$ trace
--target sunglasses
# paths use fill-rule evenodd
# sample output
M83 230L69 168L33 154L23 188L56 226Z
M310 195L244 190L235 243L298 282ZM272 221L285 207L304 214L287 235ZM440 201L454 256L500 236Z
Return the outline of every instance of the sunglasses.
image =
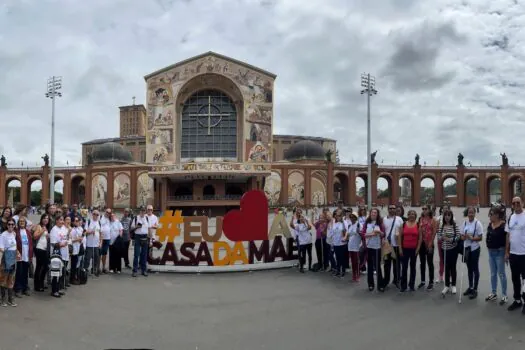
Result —
M389 210L394 210L397 208L395 207L389 207Z
M7 226L14 226L16 225L12 223L8 223Z
M94 213L91 215L95 216L99 216L99 214L98 213Z
M512 205L521 205L521 202L512 202Z

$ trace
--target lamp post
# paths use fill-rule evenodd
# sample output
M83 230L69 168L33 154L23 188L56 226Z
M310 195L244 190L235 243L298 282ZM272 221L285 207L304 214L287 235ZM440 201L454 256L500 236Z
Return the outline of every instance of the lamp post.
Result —
M51 163L50 184L50 191L49 200L50 204L54 204L54 192L55 166L54 168L55 160L55 102L56 97L61 97L62 95L60 91L61 87L62 78L54 76L49 78L47 82L47 91L45 95L47 98L51 98L52 104L51 127L51 155L50 159Z
M371 96L377 94L377 90L375 88L375 78L368 73L363 73L361 76L361 87L363 87L363 90L361 90L361 95L366 93L367 97L367 154L368 164L367 187L367 205L369 212L372 207L372 170L371 147L371 127L370 108L370 104Z

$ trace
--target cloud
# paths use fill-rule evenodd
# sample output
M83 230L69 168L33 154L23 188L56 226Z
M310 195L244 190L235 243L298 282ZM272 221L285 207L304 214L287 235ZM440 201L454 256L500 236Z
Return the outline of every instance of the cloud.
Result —
M93 1L81 3L64 0L5 0L0 7L0 96L0 128L3 132L2 151L12 164L41 162L40 157L50 149L50 101L44 97L47 78L52 75L63 76L63 97L57 100L57 164L77 163L81 155L80 143L92 139L118 135L119 106L130 104L133 95L143 104L145 95L144 75L181 60L211 50L271 71L278 75L275 91L275 131L279 133L324 136L337 139L342 162L366 162L366 98L360 94L360 73L368 72L375 76L378 93L371 101L372 129L372 147L385 164L409 164L419 152L423 164L455 165L459 151L474 165L499 164L499 152L506 152L511 163L525 164L525 156L520 152L522 141L525 78L521 73L525 68L522 46L525 39L521 15L525 10L525 5L515 1L457 0L416 1L412 0L331 0L209 0L204 7L199 1L181 0L142 1L138 0Z

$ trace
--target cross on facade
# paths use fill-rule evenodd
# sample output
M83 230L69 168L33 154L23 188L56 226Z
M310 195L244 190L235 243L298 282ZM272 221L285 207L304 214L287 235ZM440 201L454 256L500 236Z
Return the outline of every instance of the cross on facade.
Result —
M211 135L211 128L217 126L222 121L222 117L225 117L231 115L228 113L212 113L212 111L211 96L208 96L208 97L207 113L205 113L189 114L190 117L197 117L197 120L199 124L208 128L208 135ZM200 121L201 116L207 118L207 124L203 125ZM212 124L212 117L219 117L218 121Z

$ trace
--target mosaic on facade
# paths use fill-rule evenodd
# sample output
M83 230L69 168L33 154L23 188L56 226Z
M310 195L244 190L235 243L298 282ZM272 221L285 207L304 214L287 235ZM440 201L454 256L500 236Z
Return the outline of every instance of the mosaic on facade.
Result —
M214 73L228 78L238 87L242 94L244 110L238 117L244 117L243 130L237 131L243 133L243 138L248 141L254 139L264 147L258 147L257 151L250 149L245 150L246 154L240 156L241 160L251 159L250 153L254 153L255 162L270 162L267 149L271 143L271 130L273 107L273 84L274 78L266 75L261 72L210 54L178 66L149 78L147 82L148 86L148 142L154 140L163 145L174 144L173 135L169 142L164 139L158 139L155 130L159 130L166 126L172 126L172 132L176 134L178 124L174 121L177 117L174 102L186 83L197 76L209 77L201 82L203 87L214 82L207 81L212 78ZM147 161L153 163L165 163L173 160L167 147L164 153L162 149L147 148Z
M305 195L304 190L304 177L302 173L294 172L289 175L288 180L288 202L291 203L304 204L304 199Z
M148 173L143 173L138 176L137 181L137 207L144 206L149 204L153 204L154 196L154 183L153 178L149 177Z
M320 179L313 177L311 179L311 201L312 205L324 205L327 203L326 196L326 188L324 184Z
M95 207L104 207L107 202L107 180L106 176L98 174L92 178L92 205Z
M280 174L276 172L272 172L266 179L264 189L264 191L269 202L269 205L276 205L280 202L281 185L281 178Z
M114 181L113 192L113 206L116 208L123 208L130 207L131 201L130 202L131 196L131 184L129 175L122 173L115 177Z
M266 147L260 142L256 142L250 149L248 155L248 161L253 162L259 163L263 163L267 162L269 157L269 153ZM248 144L250 143L249 141Z

